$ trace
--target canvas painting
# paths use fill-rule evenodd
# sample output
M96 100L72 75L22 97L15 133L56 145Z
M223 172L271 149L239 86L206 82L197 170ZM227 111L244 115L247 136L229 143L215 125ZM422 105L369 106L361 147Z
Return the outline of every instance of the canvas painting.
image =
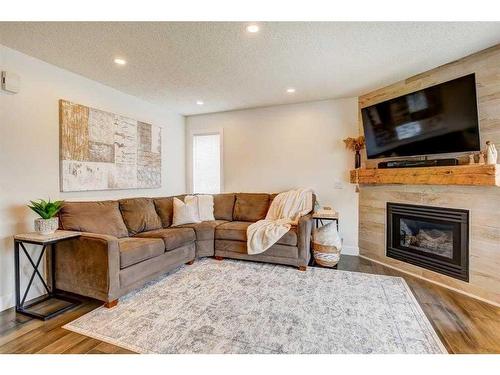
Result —
M60 100L60 154L61 192L117 189L156 188L161 188L161 127L139 121L122 116L77 104L64 100Z

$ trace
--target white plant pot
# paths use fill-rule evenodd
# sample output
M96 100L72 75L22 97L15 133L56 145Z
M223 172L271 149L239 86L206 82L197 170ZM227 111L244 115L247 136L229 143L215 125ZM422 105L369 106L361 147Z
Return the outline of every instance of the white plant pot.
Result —
M53 234L58 228L58 217L52 217L54 218L47 219L37 218L34 222L35 231L40 234L42 235L46 235Z

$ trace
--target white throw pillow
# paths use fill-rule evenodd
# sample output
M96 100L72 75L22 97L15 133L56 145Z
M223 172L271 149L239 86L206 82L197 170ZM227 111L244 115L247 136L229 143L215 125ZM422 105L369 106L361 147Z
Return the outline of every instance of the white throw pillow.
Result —
M173 221L172 226L178 226L184 224L199 223L200 221L198 214L198 201L195 197L189 196L185 196L185 202L183 202L177 198L174 197L173 202Z
M199 195L197 196L198 202L198 209L199 219L202 221L211 221L215 220L214 215L214 200L212 195Z

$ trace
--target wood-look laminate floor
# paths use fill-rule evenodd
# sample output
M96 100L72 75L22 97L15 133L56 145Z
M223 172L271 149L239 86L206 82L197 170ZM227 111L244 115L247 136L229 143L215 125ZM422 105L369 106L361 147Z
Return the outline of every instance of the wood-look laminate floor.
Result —
M500 353L500 308L485 303L436 285L404 274L370 261L355 256L343 256L338 268L344 270L404 277L410 286L416 298L422 307L446 347L450 353ZM83 353L96 354L133 353L125 349L60 328L65 324L99 306L99 302L92 300L87 300L78 307L46 322L28 318L15 313L13 308L0 313L0 353Z

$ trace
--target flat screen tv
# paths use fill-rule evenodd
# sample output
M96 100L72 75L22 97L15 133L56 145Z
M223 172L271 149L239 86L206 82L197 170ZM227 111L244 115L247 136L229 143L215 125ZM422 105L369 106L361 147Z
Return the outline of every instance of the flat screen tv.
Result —
M411 156L476 151L480 151L475 74L465 76L361 109L368 159L388 157Z

